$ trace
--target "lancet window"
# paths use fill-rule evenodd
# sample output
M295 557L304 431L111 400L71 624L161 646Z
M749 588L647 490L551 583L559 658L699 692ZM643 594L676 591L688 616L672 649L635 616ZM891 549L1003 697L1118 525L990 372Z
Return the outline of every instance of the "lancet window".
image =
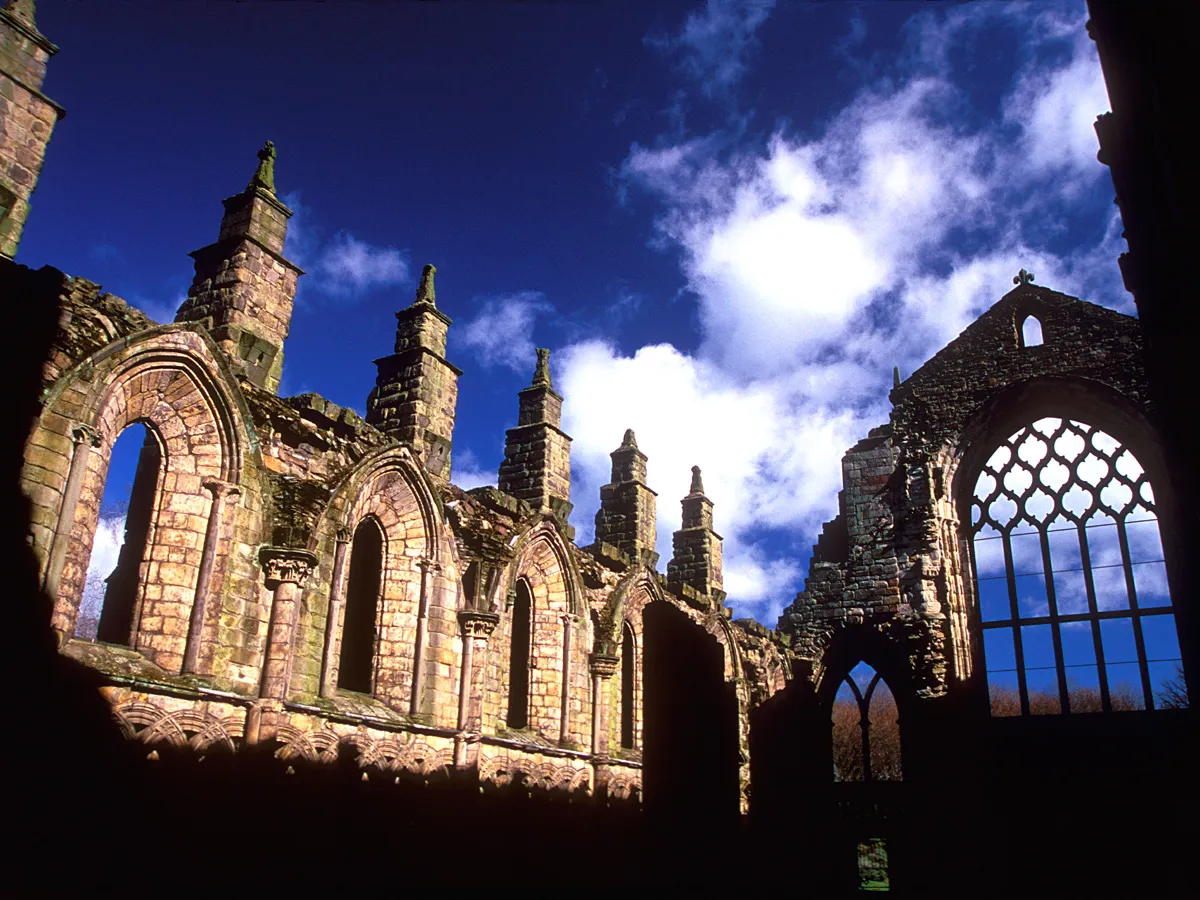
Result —
M835 696L832 708L832 740L834 780L839 782L902 781L901 749L898 710L893 696L887 684L873 668L863 662L855 666L844 679Z

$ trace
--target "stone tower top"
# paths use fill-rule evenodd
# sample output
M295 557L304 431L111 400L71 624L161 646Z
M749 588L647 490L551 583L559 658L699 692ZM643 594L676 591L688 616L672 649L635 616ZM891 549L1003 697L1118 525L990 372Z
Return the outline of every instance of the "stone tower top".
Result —
M216 242L191 253L196 268L193 283L174 320L202 324L222 348L242 378L273 393L278 387L282 371L283 345L289 331L297 280L303 271L282 256L291 211L274 194L275 145L268 141L258 153L259 165L245 190L223 201L224 212Z
M538 348L535 370L530 386L519 392L519 425L525 425L545 422L556 428L561 426L561 410L563 399L553 388L548 363L550 351L544 348Z
M534 376L531 383L531 387L536 387L543 386L548 388L552 388L552 381L548 363L550 352L549 348L536 348L537 359Z
M713 524L712 510L713 506L712 502L705 494L699 466L693 466L689 493L682 499L682 516L684 529L696 528L705 529L711 529Z
M414 303L425 303L436 307L435 294L434 277L437 271L436 267L431 264L427 264L423 267Z
M247 186L248 191L259 187L273 194L275 193L274 176L274 165L276 153L273 143L269 139L257 153L259 161L256 171Z

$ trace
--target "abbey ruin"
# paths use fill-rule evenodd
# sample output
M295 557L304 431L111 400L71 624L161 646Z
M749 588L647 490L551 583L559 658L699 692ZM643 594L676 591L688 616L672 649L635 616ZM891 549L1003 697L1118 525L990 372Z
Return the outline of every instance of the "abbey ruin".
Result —
M436 297L436 268L426 265L414 298L396 313L394 352L378 360L364 418L313 393L278 396L299 268L282 255L291 212L276 195L276 147L263 146L246 186L228 197L212 243L191 253L196 275L174 321L158 323L83 277L19 268L13 258L59 107L40 90L53 45L37 30L30 2L12 0L0 14L0 252L6 304L53 310L20 459L21 530L58 661L102 696L123 759L112 785L133 784L212 825L208 797L249 804L270 796L269 845L346 862L327 817L356 809L432 865L417 883L456 883L455 856L473 841L539 857L561 886L608 883L602 859L650 879L725 882L721 848L763 846L797 868L775 873L821 896L870 885L941 895L949 878L989 882L958 896L1016 891L1052 869L1051 885L1143 885L1144 869L1101 864L1114 828L1123 854L1153 856L1171 798L1160 773L1188 769L1193 714L1158 690L1173 668L1193 673L1191 611L1183 593L1186 528L1145 367L1140 321L1039 285L1027 272L977 322L891 390L892 416L844 454L841 502L817 543L806 584L774 629L731 617L723 588L720 514L705 494L701 471L665 474L684 510L663 575L655 542L656 494L634 432L613 436L611 483L603 488L593 544L578 546L572 526L570 447L545 350L529 361L532 381L516 398L496 488L458 489L452 464L459 371L445 353L455 299ZM137 424L146 429L117 568L109 577L98 621L84 622L80 609L110 458L119 435ZM872 694L851 680L862 714L857 776L832 764L830 709L852 670L865 662L895 697L902 765L872 768ZM1178 641L1174 659L1155 655L1154 634ZM1175 887L1173 868L1151 884ZM521 880L489 869L494 884ZM326 836L305 847L307 828Z

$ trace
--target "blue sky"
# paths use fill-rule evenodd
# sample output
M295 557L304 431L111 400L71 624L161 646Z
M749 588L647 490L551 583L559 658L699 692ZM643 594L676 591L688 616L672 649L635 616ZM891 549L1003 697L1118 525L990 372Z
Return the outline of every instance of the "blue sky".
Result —
M465 488L493 481L538 346L548 346L573 448L573 523L587 544L601 486L625 428L635 428L659 497L659 551L666 559L693 463L701 466L726 550L726 585L735 613L771 624L801 586L821 522L835 515L842 452L886 416L893 364L906 376L1005 292L1022 266L1043 284L1131 313L1115 261L1123 246L1108 171L1098 163L1092 121L1109 107L1082 2L1021 4L686 2L68 4L42 1L37 23L63 49L51 63L44 91L69 110L53 137L18 260L90 278L161 320L169 320L192 279L188 253L215 240L223 199L246 185L264 139L277 144L276 188L295 211L286 253L304 268L280 393L316 392L361 411L376 374L371 360L390 352L395 310L410 303L422 264L436 263L438 305L453 318L448 357L462 369L453 479Z

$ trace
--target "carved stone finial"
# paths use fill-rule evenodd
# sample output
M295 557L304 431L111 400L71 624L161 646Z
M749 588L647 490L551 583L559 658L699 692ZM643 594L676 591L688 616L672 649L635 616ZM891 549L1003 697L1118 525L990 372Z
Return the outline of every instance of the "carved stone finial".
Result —
M1019 272L1013 279L1013 283L1018 285L1029 284L1033 283L1035 279L1035 275L1022 268Z
M431 264L426 264L423 268L415 299L415 303L426 303L435 306L435 294L434 277L437 271L435 266Z
M638 447L635 434L632 429L627 429L624 434L623 440L621 446L623 448L628 448L637 449Z
M260 187L273 194L275 190L274 179L274 165L276 157L276 152L272 141L266 141L262 149L258 151L259 164L247 187L248 190Z
M537 362L531 386L541 386L552 387L551 377L548 363L550 352L549 348L536 348Z
M704 494L704 489L701 474L701 470L699 466L692 466L692 476L690 490L690 494Z
M894 366L893 371L893 387L899 387L901 384L901 379L899 370L898 366Z

